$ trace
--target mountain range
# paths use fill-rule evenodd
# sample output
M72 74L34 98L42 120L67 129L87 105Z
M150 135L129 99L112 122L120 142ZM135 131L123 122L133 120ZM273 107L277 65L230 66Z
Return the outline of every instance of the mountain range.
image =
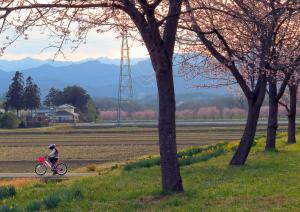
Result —
M78 85L86 89L91 96L96 97L117 97L119 77L119 60L106 58L90 59L82 61L71 62L67 61L40 60L29 58L24 58L26 59L12 61L6 60L0 60L0 93L4 95L7 91L10 83L15 71L21 71L23 74L25 79L29 76L31 76L41 89L42 96L46 95L51 87L62 89L66 86L73 85ZM134 98L137 99L152 97L157 95L157 91L155 77L151 62L149 59L141 59L137 58L132 60L132 77ZM174 67L174 81L176 94L195 93L195 94L201 92L203 96L218 95L223 95L227 93L224 89L196 89L191 87L195 82L187 81L178 74L178 68Z

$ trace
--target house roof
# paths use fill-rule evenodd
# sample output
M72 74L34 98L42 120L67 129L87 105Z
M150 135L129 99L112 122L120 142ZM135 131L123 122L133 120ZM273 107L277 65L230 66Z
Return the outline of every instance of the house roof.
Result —
M59 106L56 108L63 109L67 109L65 108L69 109L73 109L77 108L73 106L68 104L64 104Z

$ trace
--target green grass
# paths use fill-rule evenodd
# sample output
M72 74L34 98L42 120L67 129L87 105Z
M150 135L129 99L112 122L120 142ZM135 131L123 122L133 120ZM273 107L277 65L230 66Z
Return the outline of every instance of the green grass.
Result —
M256 143L245 166L241 167L233 167L227 166L233 153L232 151L204 162L195 163L181 168L185 192L181 194L177 194L166 196L161 196L160 179L160 170L159 166L135 169L128 171L118 168L99 176L73 181L40 183L19 189L15 198L6 200L5 204L10 205L14 204L21 208L26 208L27 204L33 200L47 197L51 192L56 194L63 199L53 211L153 211L266 211L299 211L300 205L300 144L286 145L286 134L279 134L278 139L278 152L263 152L265 138L261 137ZM83 198L64 198L66 191L75 188L81 190Z

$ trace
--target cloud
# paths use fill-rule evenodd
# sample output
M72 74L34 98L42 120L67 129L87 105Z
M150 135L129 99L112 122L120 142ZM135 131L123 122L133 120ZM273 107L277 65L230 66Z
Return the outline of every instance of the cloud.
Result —
M91 32L88 36L85 44L80 45L78 49L73 52L70 45L64 45L64 52L66 59L61 56L56 59L63 60L73 60L71 61L81 60L89 58L97 58L101 57L116 58L120 58L121 52L121 39L116 37L118 36L113 32L108 32L101 34L96 33L95 31L91 31ZM18 40L11 46L7 49L1 59L6 59L13 60L22 58L29 57L40 59L53 59L54 55L56 51L54 48L45 48L54 44L56 40L50 37L46 34L42 34L37 31L32 31L28 33L28 40L21 38ZM135 42L129 41L130 49L130 56L134 58L149 57L146 48L139 43Z

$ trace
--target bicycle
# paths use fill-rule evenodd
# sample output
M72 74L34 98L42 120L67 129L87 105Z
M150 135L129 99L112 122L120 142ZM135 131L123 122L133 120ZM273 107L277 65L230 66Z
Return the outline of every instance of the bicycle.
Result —
M36 164L35 169L35 173L40 176L44 176L47 171L48 167L52 169L52 166L50 162L46 160L46 157L38 157L37 160L38 164ZM66 174L68 170L67 171L67 166L63 163L59 161L58 160L54 166L54 170L51 170L57 173L58 175L62 176Z

